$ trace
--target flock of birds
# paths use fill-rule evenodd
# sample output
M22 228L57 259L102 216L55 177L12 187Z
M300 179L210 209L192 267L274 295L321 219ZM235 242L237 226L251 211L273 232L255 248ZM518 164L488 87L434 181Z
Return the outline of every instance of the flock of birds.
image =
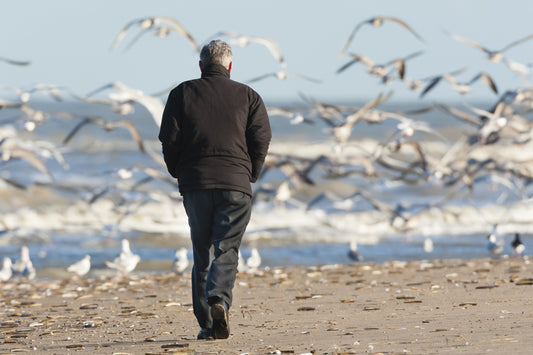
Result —
M326 201L332 204L346 203L363 200L390 217L390 224L399 231L410 231L412 221L423 212L447 204L458 191L472 191L477 183L489 182L508 187L519 195L533 179L533 173L523 166L529 162L516 159L500 160L494 157L480 160L472 156L474 151L501 144L523 146L532 140L533 128L526 115L533 110L533 90L527 81L531 65L518 62L505 55L510 49L533 39L533 33L512 42L496 51L469 39L450 33L451 38L484 53L492 63L502 63L525 84L524 88L509 89L502 93L489 73L481 72L471 75L469 80L462 81L459 76L467 71L467 67L423 78L412 78L407 75L408 62L424 54L419 50L406 56L399 56L384 63L378 63L369 56L348 51L357 33L364 26L381 27L385 22L397 25L423 44L425 39L403 20L388 16L376 16L358 23L350 34L339 53L339 57L347 56L349 60L336 71L344 74L357 64L364 64L369 75L377 77L385 87L393 82L402 82L408 90L420 91L419 97L425 97L439 85L447 83L462 96L469 94L476 82L481 81L498 97L490 108L480 108L465 104L466 111L441 103L413 111L391 111L380 108L392 96L392 92L379 94L361 107L349 107L322 102L302 95L303 100L311 107L308 111L271 107L267 108L271 117L287 117L293 125L315 125L317 120L325 125L333 146L332 151L319 154L315 159L303 158L296 155L269 153L262 176L255 188L254 203L265 200L285 206L291 202L310 211ZM133 169L142 170L147 176L134 184L134 190L150 180L160 180L175 186L175 182L164 173L164 163L159 152L152 151L144 142L134 121L127 118L117 120L68 112L45 112L31 107L34 95L43 95L60 103L67 96L89 104L107 105L113 113L124 117L133 114L136 105L142 105L159 127L164 105L158 94L150 95L116 81L105 85L82 97L60 87L40 84L26 90L1 86L16 96L15 100L0 99L0 109L19 114L2 124L22 122L25 130L31 132L52 117L79 121L61 142L65 146L88 125L96 125L104 130L127 129L140 152L147 153L160 165L161 170L145 167L127 168L121 167L116 171L123 180L131 179ZM354 176L403 182L410 185L433 183L453 190L438 201L421 206L399 203L392 205L383 202L361 189L348 196L338 196L326 190L305 203L294 197L299 190L315 185L317 170L328 180L340 180ZM14 129L0 126L0 143L1 165L14 160L25 160L41 173L53 178L45 160L52 157L63 166L68 165L59 149L48 141L22 140ZM171 34L182 35L198 53L200 46L193 36L175 19L162 16L135 19L125 25L114 39L111 48L117 49L136 27L139 31L125 47L132 47L143 35L150 34L163 38ZM244 47L254 44L263 45L282 68L251 79L251 83L271 77L282 81L294 75L319 84L319 79L285 70L287 64L278 44L271 38L221 31L212 38L226 38L233 46ZM430 111L439 112L459 120L472 128L453 144L424 120L413 118ZM386 141L377 143L373 151L365 150L352 140L355 127L363 122L369 125L392 124L394 129ZM125 275L135 269L140 258L129 250L129 243L125 239L121 255L105 265ZM427 151L422 140L414 139L420 133L450 145L444 156L434 156ZM90 255L69 268L74 274L83 275L90 269ZM262 178L275 169L285 177L277 186L262 183ZM99 198L121 187L112 184L92 193L87 202L93 203ZM488 237L491 256L502 252L494 231ZM13 187L24 189L24 185L4 174L0 178ZM514 253L521 255L524 248L517 233L513 243ZM356 261L362 259L357 250L357 242L352 242L349 257ZM30 61L21 61L0 57L0 61L12 65L31 65ZM349 158L341 154L354 147L361 153ZM183 250L178 258L181 263L177 270L186 268ZM430 239L424 243L424 251L434 250ZM9 260L4 260L4 269L16 271L15 263L8 268ZM0 225L7 231L12 228L0 218ZM253 269L254 261L247 266Z
M14 263L10 257L4 257L2 267L0 270L0 281L7 283L11 278L33 280L37 273L30 256L29 248L24 244L21 248L19 259ZM121 252L112 260L105 261L105 265L116 273L118 277L125 277L135 270L141 260L140 255L132 252L129 239L121 239ZM245 261L239 249L238 272L253 273L257 272L262 262L261 257L257 248L253 247L251 250L251 254ZM188 248L182 247L175 250L174 257L171 268L172 272L177 275L182 275L188 270L190 263L188 256ZM91 271L91 256L87 253L83 258L66 267L66 271L73 274L78 277L84 277Z

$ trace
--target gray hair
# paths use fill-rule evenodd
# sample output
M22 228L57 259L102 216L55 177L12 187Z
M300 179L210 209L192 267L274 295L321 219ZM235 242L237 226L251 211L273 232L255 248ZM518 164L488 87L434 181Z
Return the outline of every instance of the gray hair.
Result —
M200 54L200 60L206 68L211 64L218 64L224 66L226 69L232 61L233 56L231 48L229 44L221 40L213 40L203 47Z

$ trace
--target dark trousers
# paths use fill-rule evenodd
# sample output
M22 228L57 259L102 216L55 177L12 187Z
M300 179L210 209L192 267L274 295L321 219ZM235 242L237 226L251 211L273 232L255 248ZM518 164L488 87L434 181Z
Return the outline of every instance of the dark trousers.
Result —
M210 305L217 303L222 303L229 309L232 303L232 291L236 278L238 262L238 252L242 238L251 216L251 197L244 193L236 191L211 189L183 192L183 202L188 218L193 249L192 292L194 313L201 328L212 328L212 319L210 313ZM214 256L211 261L211 249Z

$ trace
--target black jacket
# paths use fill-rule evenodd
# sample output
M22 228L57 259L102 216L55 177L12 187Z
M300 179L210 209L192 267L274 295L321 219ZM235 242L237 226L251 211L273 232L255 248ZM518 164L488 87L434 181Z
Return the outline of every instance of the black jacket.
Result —
M271 138L271 129L266 109L260 95L246 85L231 80L228 70L220 65L211 65L203 70L201 78L187 81L182 83L170 92L163 115L159 136L162 145L164 159L170 174L178 179L180 192L202 189L223 189L240 191L252 195L250 182L255 182L258 178L266 156Z

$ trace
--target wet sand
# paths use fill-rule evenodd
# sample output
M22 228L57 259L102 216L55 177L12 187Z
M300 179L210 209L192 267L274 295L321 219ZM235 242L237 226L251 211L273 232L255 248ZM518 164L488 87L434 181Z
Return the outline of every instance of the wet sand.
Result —
M123 354L350 354L367 353L371 354L492 353L527 354L533 349L533 266L527 258L443 260L373 264L333 265L264 270L251 274L239 274L234 292L234 304L230 311L231 336L228 340L196 341L198 327L192 311L189 274L182 276L159 273L134 273L127 278L119 279L111 275L95 275L84 278L65 278L10 281L1 285L0 332L0 353L25 352L57 354L78 353Z

